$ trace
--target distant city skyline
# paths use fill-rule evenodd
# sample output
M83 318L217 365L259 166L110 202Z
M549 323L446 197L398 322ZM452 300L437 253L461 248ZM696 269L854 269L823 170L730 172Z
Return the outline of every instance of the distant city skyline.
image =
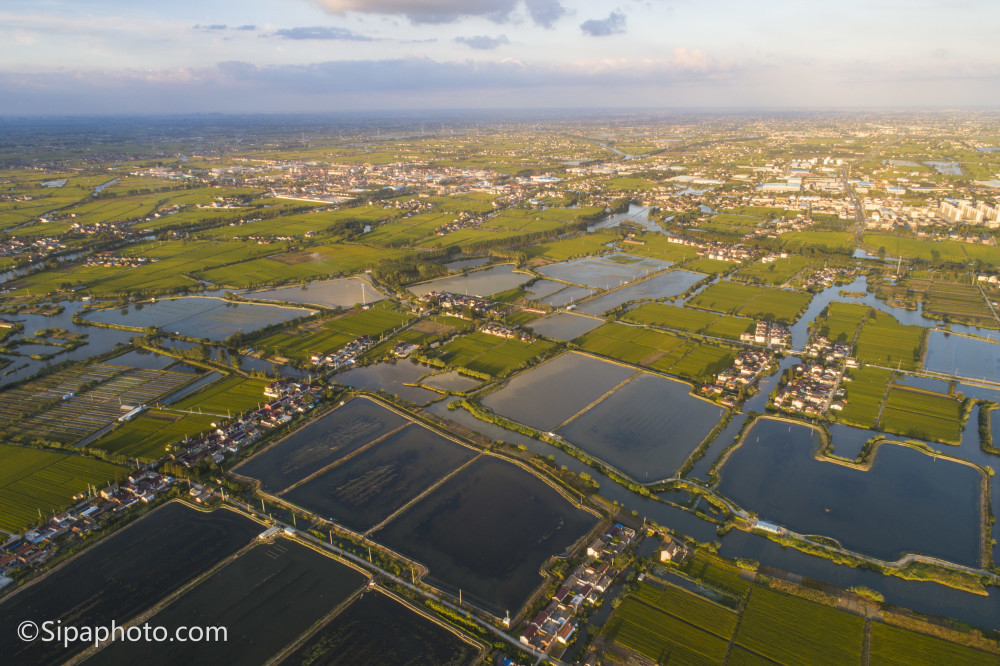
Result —
M1000 21L999 3L974 0L944 4L928 0L822 3L787 0L769 3L621 0L616 4L586 0L231 0L139 4L115 0L8 0L0 12L0 115L222 112L227 113L340 111L374 109L711 107L715 108L838 107L991 107L1000 105L1000 63L991 34Z

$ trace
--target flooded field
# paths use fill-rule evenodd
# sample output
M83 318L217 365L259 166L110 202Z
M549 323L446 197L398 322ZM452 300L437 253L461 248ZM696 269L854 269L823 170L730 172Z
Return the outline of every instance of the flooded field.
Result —
M370 304L384 299L386 296L373 287L368 281L361 278L344 278L310 283L306 285L298 285L253 292L241 292L242 297L254 300L270 300L330 307L351 308L356 304Z
M485 456L476 461L372 536L377 541L426 565L430 571L429 581L455 593L462 591L463 599L502 617L508 609L513 615L543 581L538 569L552 556L563 553L585 535L597 522L596 516L572 506L559 493L537 478L514 465Z
M631 301L646 299L659 299L677 296L683 293L690 287L706 277L704 274L681 270L675 270L623 288L577 306L579 311L591 314L599 315L618 306Z
M525 298L529 300L540 300L546 298L567 287L565 283L544 279L537 281L533 284L525 288L527 292Z
M183 297L127 307L98 310L85 315L88 321L107 323L139 328L154 326L168 332L192 337L222 340L238 331L253 331L268 325L279 323L312 314L312 310L253 303L237 303L209 297Z
M516 421L544 431L552 430L637 372L633 369L580 354L568 353L513 378L501 389L492 393L483 399L483 405L497 413Z
M366 592L321 629L283 663L288 666L314 666L330 664L431 664L456 666L475 662L481 650L382 592Z
M221 663L260 664L268 661L332 609L347 599L368 580L365 575L333 559L290 540L279 539L272 543L258 545L218 571L148 620L151 625L165 627L172 634L179 627L199 627L222 626L227 628L229 640L197 642L116 642L101 651L95 661L114 664L139 663L153 666L186 663Z
M590 257L561 263L553 264L539 268L538 272L548 277L592 288L605 289L618 286L648 273L652 270L634 263L620 263L602 258Z
M671 476L714 427L723 413L723 408L690 395L690 386L678 381L643 373L558 430L558 434L585 451L617 468L640 482L652 482Z
M429 367L421 365L413 359L383 362L349 370L334 376L333 381L345 386L372 391L384 391L421 406L440 397L436 392L415 386L410 386L406 384L415 383L423 376L432 371Z
M977 379L1000 381L1000 344L932 330L928 333L927 350L924 366L925 370Z
M569 341L604 324L604 320L563 312L558 312L529 323L528 325L535 333L554 340Z
M0 626L15 627L24 620L43 621L62 621L65 625L109 626L112 620L122 623L141 612L250 542L262 530L257 523L226 510L203 513L172 502L82 553L55 571L0 602ZM13 631L0 632L0 654L13 663L59 663L85 648L63 650L61 644L48 642L23 643Z
M449 440L417 424L412 424L284 494L283 498L318 515L360 532L367 531L385 519L439 480L476 456L477 452Z
M406 425L409 420L365 398L357 398L297 431L287 438L257 454L233 470L238 474L260 480L263 491L274 495L378 438Z
M448 372L439 374L428 377L421 381L422 385L440 390L458 393L462 393L473 389L481 385L482 381L463 375L456 371L450 371Z
M814 429L768 419L755 424L743 445L734 451L721 470L720 492L746 509L756 511L762 520L773 522L800 533L825 535L837 539L844 547L885 560L895 560L907 552L920 553L971 566L979 565L981 473L972 467L933 457L912 449L896 445L881 446L870 471L861 471L813 458L820 439Z
M463 275L442 278L410 286L408 290L419 297L433 291L454 293L472 296L486 297L499 292L518 287L533 279L532 275L526 273L516 272L513 265L505 264L471 272Z
M165 369L173 364L177 364L170 370L177 371L185 371L181 368L191 368L191 366L186 366L177 362L177 359L169 356L152 352L142 349L136 349L111 359L106 362L109 364L135 368L159 370Z

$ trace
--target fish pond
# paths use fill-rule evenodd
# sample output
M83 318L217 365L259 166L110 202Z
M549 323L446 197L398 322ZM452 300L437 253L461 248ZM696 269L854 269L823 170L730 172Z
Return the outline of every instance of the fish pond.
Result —
M706 277L704 274L681 270L675 270L625 287L601 296L578 306L579 311L590 314L599 315L618 306L631 301L669 298L682 294L689 288Z
M499 292L519 287L533 279L531 274L514 271L514 265L504 264L459 275L441 278L409 286L408 290L419 297L434 291L441 293L445 292L480 297L486 297Z
M675 380L646 373L642 373L559 429L558 434L588 453L620 470L641 483L657 481L671 476L718 423L725 410L715 404L691 395L689 385Z
M266 663L339 604L345 601L369 579L364 574L330 557L290 540L280 538L272 542L258 545L225 566L149 619L151 625L166 628L171 636L181 627L227 627L227 641L186 641L116 641L100 652L95 661L116 664L138 663L167 666L182 663L213 663L258 664Z
M253 303L240 303L212 297L183 297L119 308L96 310L85 315L86 320L90 321L142 329L153 326L167 332L191 337L222 340L237 332L249 332L271 325L310 315L316 312L308 309Z
M231 511L221 509L206 514L179 503L169 503L90 548L34 583L7 597L0 604L0 626L15 627L22 621L59 621L68 626L109 626L113 620L121 624L152 606L169 594L245 546L261 531L260 525ZM40 664L62 662L86 647L84 643L64 650L59 642L22 642L13 631L0 632L0 651L6 663Z
M554 340L568 341L578 337L604 324L604 320L565 312L557 312L529 323L528 325L535 333Z
M970 566L979 566L980 514L982 495L982 473L976 468L946 459L938 459L909 447L884 443L878 450L870 470L864 471L815 458L821 440L816 429L771 419L762 419L749 430L743 444L734 450L721 469L721 479L718 490L744 508L757 512L762 520L779 524L799 533L822 535L836 539L846 548L892 562L907 553L919 553Z
M420 425L411 424L316 476L282 494L282 498L321 516L360 532L369 530L450 473L474 458L478 452L447 439Z
M970 378L1000 381L1000 344L984 340L946 333L939 330L931 330L928 334L927 347L924 368L929 371Z
M502 388L486 396L482 402L484 406L503 416L545 432L551 431L637 373L635 369L576 353L567 353L513 378Z
M434 375L424 378L420 383L424 386L443 391L458 393L463 393L475 389L481 385L482 381L464 375L456 371L450 371L443 373Z
M361 278L343 278L314 282L304 285L298 285L251 292L241 292L242 297L254 300L269 300L329 307L349 308L357 304L370 304L384 299L385 295L380 292L367 281Z
M411 421L367 398L356 398L298 430L288 437L262 451L234 469L240 475L259 480L264 491L273 494L280 493L364 446L407 425Z
M585 536L597 523L597 517L572 505L554 489L533 475L510 463L484 456L461 471L370 537L425 565L429 570L428 581L456 594L461 591L464 601L473 603L501 618L508 609L513 616L544 581L539 570L550 557L564 553Z
M384 391L416 404L422 405L441 397L438 393L425 388L408 385L414 384L431 371L428 367L420 364L413 359L389 361L352 369L334 376L334 381L348 387L373 391Z
M538 272L548 277L558 280L593 288L604 289L615 287L635 279L654 270L635 263L622 263L595 257L588 257L560 263L553 264L539 268Z

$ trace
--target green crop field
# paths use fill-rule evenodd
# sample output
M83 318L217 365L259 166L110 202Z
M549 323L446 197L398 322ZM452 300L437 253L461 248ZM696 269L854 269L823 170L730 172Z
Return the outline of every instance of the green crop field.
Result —
M770 285L783 284L812 263L808 258L796 256L791 256L784 258L780 258L768 263L756 262L739 270L734 277L743 280Z
M585 234L561 240L526 247L521 249L529 259L541 258L556 262L563 261L579 257L611 251L607 244L617 240L615 236L598 232Z
M891 315L875 310L863 325L861 333L857 339L856 358L863 363L912 370L920 369L921 353L927 329L919 326L900 325Z
M869 306L855 303L831 302L827 308L825 317L821 318L821 335L832 341L851 342L855 337L861 325L865 321L870 310Z
M973 666L999 663L999 656L905 629L874 621L871 628L870 663L874 666L880 665L891 666L937 666L946 664L950 666Z
M219 420L217 416L196 414L184 414L163 410L150 410L126 423L120 425L92 444L92 446L109 452L147 460L156 460L165 455L167 445L183 441L186 437L193 438L212 429L210 424Z
M670 333L610 322L574 340L584 350L618 359L625 362L671 373L696 382L706 381L733 362L736 352L716 345L686 340Z
M731 564L703 551L697 551L693 558L686 562L682 570L689 576L702 582L708 586L743 597L749 590L752 583L739 575L742 570Z
M630 254L645 256L668 261L677 262L696 258L698 254L696 247L670 242L664 234L648 232L638 237L634 243L624 242L621 247Z
M239 375L231 375L185 398L171 406L175 409L201 411L211 414L235 416L256 407L267 400L263 394L263 390L270 382L266 380L245 378Z
M686 261L683 265L683 269L710 275L718 275L727 271L734 267L738 263L726 261L699 257Z
M669 584L662 588L642 582L633 596L647 605L680 618L712 634L729 639L735 630L737 622L737 616L735 612L718 605L700 596Z
M912 237L883 234L865 234L863 240L866 245L873 248L885 248L886 253L891 256L900 256L937 262L948 262L966 264L977 259L991 265L1000 264L1000 247L966 243L951 240L939 241L920 239Z
M0 529L13 533L39 522L39 512L45 517L69 504L73 495L87 491L88 483L100 487L111 481L124 477L127 472L124 468L104 461L51 451L0 444Z
M852 234L844 232L800 231L781 235L782 247L792 250L813 249L829 252L834 252L848 254L854 250L854 238Z
M962 401L954 397L895 386L890 389L879 426L883 431L957 445L961 442L961 423Z
M701 332L710 336L739 340L742 334L748 332L753 331L755 327L754 321L746 318L729 315L724 315L716 320Z
M604 626L604 634L608 639L660 663L701 665L707 663L722 663L728 647L728 636L724 638L711 634L669 614L647 605L633 597L627 597Z
M376 307L365 310L356 311L330 319L322 323L310 322L275 333L256 341L255 346L269 356L283 356L299 360L307 360L315 353L329 354L343 347L353 340L365 335L379 337L410 322L412 318L406 314Z
M885 395L886 389L892 375L892 371L877 368L863 367L848 371L841 386L846 392L847 403L845 407L839 414L839 420L866 428L875 428L880 408Z
M625 318L630 321L638 323L663 327L693 333L698 333L720 318L717 314L706 311L654 302L645 304L626 313Z
M688 302L690 306L708 310L785 323L793 323L805 309L813 296L806 292L760 287L733 282L717 282L704 289Z
M807 600L783 594L759 586L754 588L743 614L736 640L741 645L782 664L793 665L804 664L819 665L857 664L861 662L863 625L864 621L861 617Z
M511 339L507 339L481 332L475 332L452 340L441 348L439 359L452 366L462 367L496 377L502 376L523 367L529 362L552 351L556 345L540 340L535 340L527 343Z

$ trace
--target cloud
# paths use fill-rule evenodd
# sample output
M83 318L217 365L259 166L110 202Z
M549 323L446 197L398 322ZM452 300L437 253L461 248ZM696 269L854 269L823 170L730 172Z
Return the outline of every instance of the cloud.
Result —
M482 50L492 50L502 45L510 44L510 42L506 35L500 35L497 37L492 37L483 35L478 36L464 37L456 37L453 41L465 44L473 49Z
M371 37L355 33L347 29L327 26L309 26L280 29L268 35L284 39L297 40L335 40L358 41L374 41Z
M225 24L218 24L204 25L196 24L194 27L195 30L220 31L232 30L241 31L252 31L257 29L257 25L249 25L251 24L231 27Z
M467 17L483 17L498 22L505 22L520 0L314 0L323 8L333 14L343 14L349 12L406 16L413 24L428 23L448 23Z
M544 27L549 28L560 18L568 12L558 0L525 0L525 4L530 16L535 23Z
M607 36L626 32L625 31L626 16L619 10L614 10L606 19L594 19L588 20L581 24L581 28L583 32L592 36Z

